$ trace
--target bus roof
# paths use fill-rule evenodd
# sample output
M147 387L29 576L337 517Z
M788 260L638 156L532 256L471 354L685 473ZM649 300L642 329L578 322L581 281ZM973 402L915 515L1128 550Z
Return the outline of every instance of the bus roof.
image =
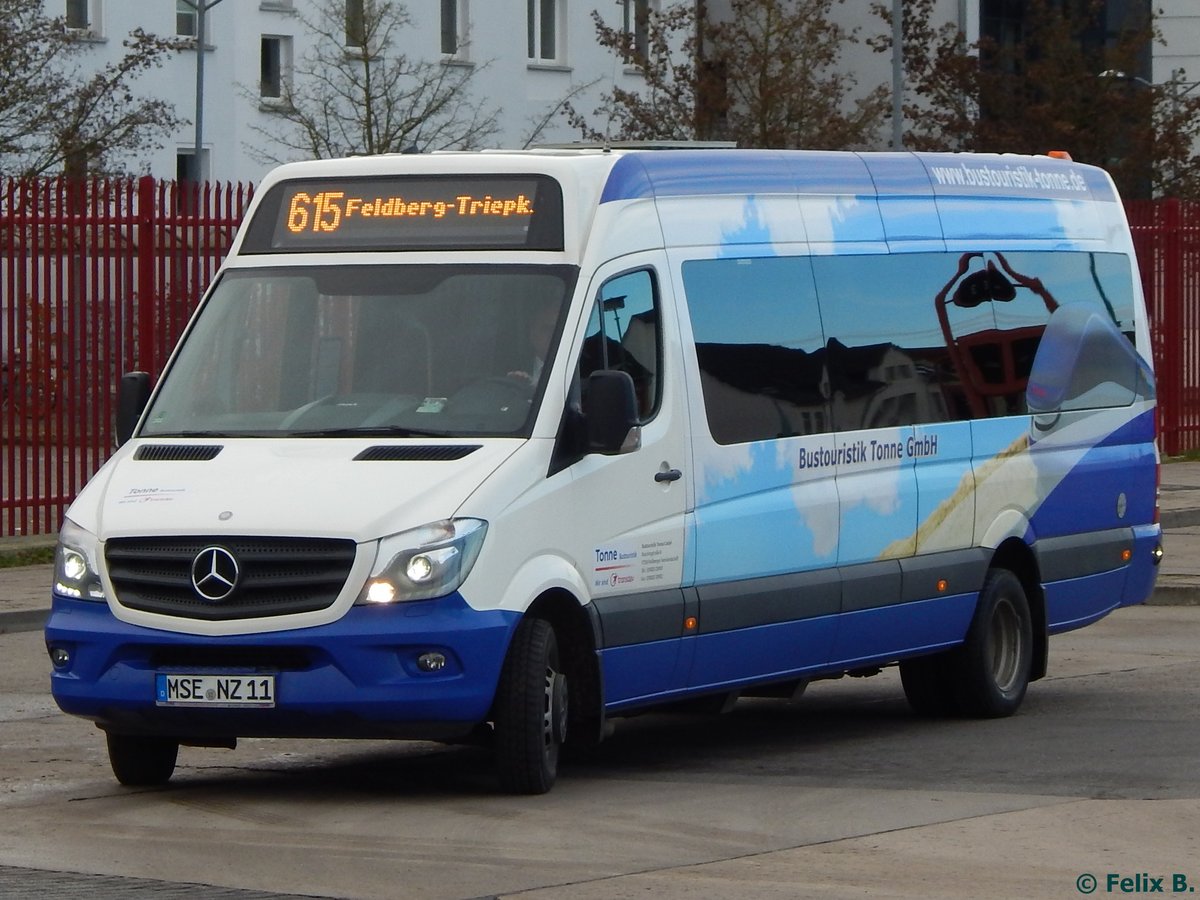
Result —
M863 153L831 151L716 150L681 150L666 152L625 152L610 171L601 202L639 197L720 194L794 194L980 196L1007 198L1117 201L1117 196L1106 173L1097 168L1056 158L1000 154L909 153L905 152Z
M711 218L720 205L722 221L744 217L730 214L731 204L751 210L757 227L733 241L726 226L719 242L746 243L801 240L829 244L885 244L894 251L915 250L932 241L950 246L980 241L1027 245L1049 241L1074 246L1106 246L1123 232L1124 212L1110 177L1099 168L1047 156L941 153L749 150L722 148L627 149L601 147L386 155L286 164L264 179L255 203L280 181L536 174L556 178L563 190L567 256L578 258L594 215L607 204L652 200L667 246L697 243L697 218ZM786 203L786 197L799 197L800 209ZM798 212L815 227L797 224Z

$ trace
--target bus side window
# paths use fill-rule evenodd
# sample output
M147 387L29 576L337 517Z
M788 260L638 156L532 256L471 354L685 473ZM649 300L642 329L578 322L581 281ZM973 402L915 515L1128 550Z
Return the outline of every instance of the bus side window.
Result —
M581 353L577 372L580 389L586 390L588 376L593 372L605 369L624 371L632 377L637 394L639 417L643 424L656 414L661 396L661 342L660 311L655 281L650 271L641 270L617 276L603 284L591 313Z
M717 444L726 445L831 431L827 353L809 257L773 257L696 259L683 262L682 273L694 339L706 416L710 434Z

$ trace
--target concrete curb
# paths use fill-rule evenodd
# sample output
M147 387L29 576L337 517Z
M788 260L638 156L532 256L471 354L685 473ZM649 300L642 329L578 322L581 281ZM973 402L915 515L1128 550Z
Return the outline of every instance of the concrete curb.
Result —
M1200 585L1166 585L1158 584L1145 605L1154 606L1200 606Z
M0 612L0 635L42 630L45 625L48 615L48 610L20 610L16 611Z
M0 538L0 577L5 569L41 564L41 560L33 558L31 554L38 554L49 559L56 546L56 538L52 536L34 536L25 538Z

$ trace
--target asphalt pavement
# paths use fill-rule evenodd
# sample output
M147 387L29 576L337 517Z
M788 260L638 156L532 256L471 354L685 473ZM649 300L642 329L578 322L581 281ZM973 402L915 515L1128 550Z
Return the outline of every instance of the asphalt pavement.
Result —
M1040 689L1025 715L963 729L891 715L901 693L896 676L868 679L865 706L862 679L847 679L805 696L810 705L796 721L765 710L738 710L724 725L629 719L602 760L583 766L546 798L495 797L473 785L471 749L333 750L318 742L301 754L285 743L246 741L239 763L193 749L178 784L168 791L126 791L111 784L91 725L57 713L44 693L45 657L37 634L48 609L52 566L0 568L0 632L31 632L4 640L6 767L0 774L0 797L14 809L0 817L0 896L284 898L280 890L327 896L395 896L399 885L419 885L427 895L568 898L740 896L757 900L797 896L988 897L1075 896L1104 889L1115 873L1189 873L1195 886L1197 802L1194 723L1196 610L1134 610L1060 639L1053 690ZM1200 607L1200 462L1173 462L1162 466L1161 503L1165 553L1151 604ZM15 548L47 545L53 538L0 539L0 559ZM582 809L587 811L592 841L571 839Z
M1168 461L1161 466L1160 515L1164 531L1164 553L1150 605L1200 605L1200 461ZM49 609L52 565L44 564L0 569L0 634L41 629ZM54 544L54 536L28 536L13 538L0 538L0 556L6 551Z

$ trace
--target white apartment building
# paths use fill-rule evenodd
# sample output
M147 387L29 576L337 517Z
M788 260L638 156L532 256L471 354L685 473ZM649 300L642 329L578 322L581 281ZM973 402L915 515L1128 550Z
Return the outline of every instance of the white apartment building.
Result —
M1177 91L1200 91L1200 4L1193 0L1157 0L1159 25L1164 37L1164 44L1153 49L1152 78L1154 83L1165 84L1175 81Z
M520 147L529 139L537 124L576 89L575 105L589 114L612 85L635 89L642 77L598 45L591 13L596 9L612 26L636 28L638 9L667 4L671 0L406 0L413 25L400 33L408 57L482 69L473 82L474 95L499 111L500 131L491 139L494 147ZM283 81L294 77L295 64L311 51L313 38L303 23L323 0L202 0L210 8L205 17L203 105L200 175L222 181L256 182L271 165L261 159L266 139L258 132L287 127L270 111ZM136 26L161 36L196 36L198 0L43 0L48 15L63 15L79 32L97 66L122 57L122 39ZM1175 81L1178 91L1200 91L1200 4L1195 0L1157 0L1159 24L1167 44L1155 47L1150 73L1155 84ZM189 49L176 54L163 68L138 82L138 90L171 102L180 117L194 121L197 97L197 50ZM126 170L170 179L193 171L195 125L186 125L167 138L161 151L125 161ZM892 81L891 60L860 43L849 45L842 61L864 91ZM937 0L941 20L956 23L972 42L979 37L982 18L1007 0ZM847 0L833 8L841 23L864 39L886 27L870 10L869 0ZM561 115L550 115L535 142L567 142L578 137ZM722 16L729 0L706 0L710 15ZM1145 0L1108 0L1116 7ZM880 149L887 147L888 133L880 135Z
M593 111L605 89L615 83L634 88L641 77L597 44L590 10L600 6L612 26L634 21L634 7L644 0L407 0L406 7L413 24L399 32L405 54L412 58L483 69L473 81L473 94L499 110L500 131L491 139L495 147L521 147L545 116L577 87L592 85L574 101L581 110ZM271 110L282 79L292 79L295 64L311 49L313 39L301 19L315 15L320 0L215 0L208 0L205 28L201 177L225 181L256 182L270 167L255 150L266 142L258 131L287 127ZM122 57L122 39L137 26L160 36L195 37L198 12L183 0L43 0L47 15L67 15L68 23L79 30L97 67ZM179 117L195 122L197 51L189 48L174 55L163 68L135 83L137 92L172 102ZM196 141L193 123L169 137L161 151L125 163L126 170L172 179L189 171ZM553 115L538 135L538 143L562 142L578 138L561 115Z

